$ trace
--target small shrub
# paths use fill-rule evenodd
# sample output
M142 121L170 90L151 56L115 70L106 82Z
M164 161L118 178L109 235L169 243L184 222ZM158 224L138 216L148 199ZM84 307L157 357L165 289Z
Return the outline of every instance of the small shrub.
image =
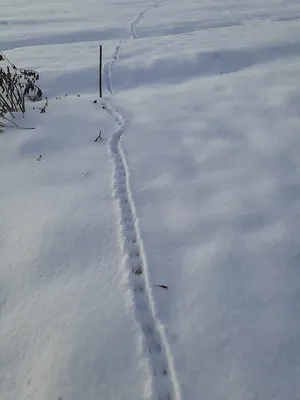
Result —
M41 100L43 95L41 90L36 83L39 79L39 75L37 71L24 69L20 69L10 62L4 54L0 51L0 133L3 132L3 126L4 128L3 120L6 119L5 115L8 114L14 119L14 112L20 112L25 113L25 100L28 99L33 102Z

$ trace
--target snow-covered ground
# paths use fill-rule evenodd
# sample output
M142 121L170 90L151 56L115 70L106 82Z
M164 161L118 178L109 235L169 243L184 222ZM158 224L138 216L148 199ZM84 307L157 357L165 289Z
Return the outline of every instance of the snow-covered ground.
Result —
M0 48L17 66L37 69L41 77L40 85L50 102L44 115L30 104L25 118L18 117L18 123L36 130L23 130L7 127L0 139L0 398L6 400L150 400L298 400L300 391L300 325L298 320L300 299L300 225L300 135L300 3L295 0L225 0L198 2L173 0L85 1L46 2L17 0L13 3L2 0L0 15ZM104 100L96 103L99 43L104 46ZM94 143L101 128L103 139Z

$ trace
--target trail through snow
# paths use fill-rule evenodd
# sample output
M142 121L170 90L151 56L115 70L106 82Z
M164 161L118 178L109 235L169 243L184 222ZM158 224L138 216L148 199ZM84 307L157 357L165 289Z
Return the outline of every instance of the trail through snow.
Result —
M107 101L103 100L102 105L108 114L113 117L118 127L111 137L109 143L110 150L114 165L113 189L118 206L120 233L123 251L126 255L127 265L132 271L131 281L135 306L136 317L141 326L144 337L146 350L152 373L152 395L151 400L180 400L180 390L164 329L156 317L154 303L150 287L147 261L139 228L132 192L130 187L129 170L124 151L120 145L120 141L125 131L125 122L123 116ZM111 60L104 65L104 71L108 92L114 94L111 70L112 66L120 59L121 44L127 41L122 39L115 49ZM149 9L158 7L162 2L162 0L141 12L131 25L131 39L137 39L136 27Z
M156 3L152 6L147 8L141 12L140 13L136 19L131 23L131 29L132 39L137 39L138 37L137 33L136 32L136 28L137 26L144 17L148 10L152 8L156 8L165 0L160 0L160 1Z

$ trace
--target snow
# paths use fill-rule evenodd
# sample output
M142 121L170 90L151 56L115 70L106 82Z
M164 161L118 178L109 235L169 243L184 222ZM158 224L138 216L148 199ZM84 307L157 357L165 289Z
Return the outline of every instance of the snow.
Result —
M299 62L300 4L293 0L195 1L104 1L100 4L91 0L42 3L32 0L25 5L19 0L12 4L4 0L0 17L0 48L18 67L38 69L41 77L40 85L50 102L44 115L31 108L40 106L28 103L26 117L17 116L18 124L37 129L23 130L7 127L0 136L0 397L6 400L77 400L82 399L225 400L299 399L299 251L300 171ZM104 99L99 102L97 77L99 44L104 46ZM94 143L101 128L103 140ZM156 285L168 285L167 290Z
M99 105L92 104L94 97L83 96L51 101L45 115L29 112L31 125L37 126L35 131L9 131L2 136L1 161L1 328L0 333L1 371L1 399L56 399L60 396L65 399L97 398L100 392L111 398L141 397L144 389L139 382L147 381L147 367L138 354L141 343L141 336L132 311L132 303L118 242L112 232L116 231L111 189L111 160L105 143L93 143L100 126L109 132L114 126L104 115ZM117 382L106 377L119 375Z

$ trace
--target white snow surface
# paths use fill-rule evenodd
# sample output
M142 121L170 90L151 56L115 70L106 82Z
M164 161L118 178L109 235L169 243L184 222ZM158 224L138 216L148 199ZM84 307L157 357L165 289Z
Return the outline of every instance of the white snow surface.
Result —
M36 108L45 105L28 103L26 117L16 116L19 124L36 130L25 130L6 125L0 142L0 400L300 400L300 325L299 321L300 301L300 134L300 5L298 0L229 0L201 1L185 0L73 1L2 0L0 11L0 48L17 67L37 69L41 77L39 84L50 101L44 115ZM98 95L98 68L99 44L103 44L104 66L103 75L104 97L100 102ZM103 140L94 142L101 129Z

